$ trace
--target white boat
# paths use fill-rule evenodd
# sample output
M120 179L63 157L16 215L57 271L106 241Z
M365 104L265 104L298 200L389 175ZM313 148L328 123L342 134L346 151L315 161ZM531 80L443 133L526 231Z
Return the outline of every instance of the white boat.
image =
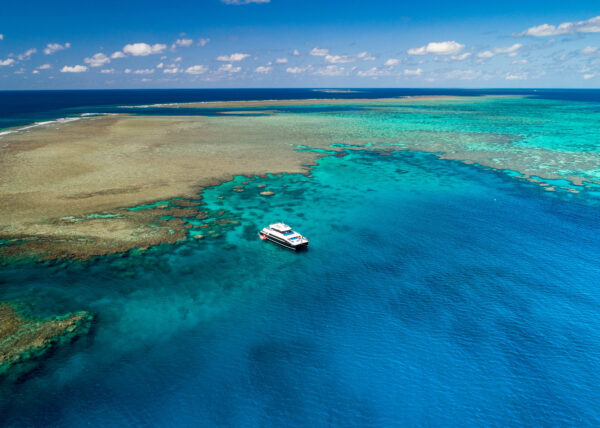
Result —
M266 227L258 234L262 240L268 240L287 248L294 250L306 249L308 246L308 239L296 232L289 226L283 223L276 223L269 226L270 227Z

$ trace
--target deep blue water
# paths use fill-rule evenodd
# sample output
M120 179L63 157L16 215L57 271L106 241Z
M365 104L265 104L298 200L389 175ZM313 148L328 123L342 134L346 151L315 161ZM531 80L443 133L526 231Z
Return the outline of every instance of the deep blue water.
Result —
M39 316L78 310L92 311L97 317L90 335L58 350L25 378L0 381L0 424L6 426L274 426L596 426L600 425L600 245L597 240L600 211L583 194L554 193L491 170L406 151L386 156L365 152L322 158L310 177L289 175L253 179L242 194L232 191L246 176L204 191L207 208L234 213L240 223L219 239L187 242L88 261L0 266L0 300L23 301ZM309 252L296 254L257 239L256 231L266 224L283 219L311 238ZM274 198L258 198L259 183L276 192Z

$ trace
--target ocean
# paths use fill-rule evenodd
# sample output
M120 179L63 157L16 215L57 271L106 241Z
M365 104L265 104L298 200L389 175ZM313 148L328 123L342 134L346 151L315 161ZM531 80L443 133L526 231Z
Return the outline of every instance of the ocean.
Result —
M291 174L236 178L201 193L207 209L231 213L240 223L213 240L193 240L79 262L9 263L0 264L0 301L23 302L39 317L85 309L96 316L91 333L45 357L34 371L21 377L0 379L0 425L9 427L134 426L246 427L287 426L598 426L600 422L600 246L599 242L600 196L593 184L577 186L555 179L557 191L548 191L537 183L522 179L506 165L596 179L598 173L600 91L540 90L360 90L356 93L332 93L296 90L0 92L0 127L10 128L87 113L186 114L220 115L218 108L208 111L138 107L156 103L221 100L383 97L409 95L528 95L524 98L468 104L413 106L410 111L365 111L360 108L324 105L310 109L281 108L280 115L333 115L352 119L357 134L382 135L411 131L418 143L405 150L384 153L351 150L319 159L310 176ZM311 239L308 252L294 253L257 239L257 230L281 219ZM484 154L507 152L509 161L498 158L498 167L445 158L418 148L430 144L452 146L454 154L484 159ZM258 184L267 184L276 196L260 199ZM481 136L455 146L459 131ZM521 136L518 141L507 142L506 134ZM232 189L249 181L243 193Z

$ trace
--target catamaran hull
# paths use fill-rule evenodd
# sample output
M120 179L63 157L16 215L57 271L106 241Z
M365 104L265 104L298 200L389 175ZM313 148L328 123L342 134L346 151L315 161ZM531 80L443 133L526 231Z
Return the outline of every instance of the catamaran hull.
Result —
M289 244L289 243L283 240L278 238L261 232L259 235L263 240L267 240L294 251L304 250L308 248L308 242L296 245Z

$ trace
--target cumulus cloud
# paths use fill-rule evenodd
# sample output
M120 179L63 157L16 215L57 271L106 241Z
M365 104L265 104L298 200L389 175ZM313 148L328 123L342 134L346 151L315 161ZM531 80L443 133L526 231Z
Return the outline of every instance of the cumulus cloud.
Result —
M234 53L228 56L224 55L217 57L218 62L219 61L230 62L237 62L241 61L250 56L249 54L241 53Z
M49 64L43 64L36 68L39 70L43 70L50 69L53 67Z
M526 80L528 76L528 73L526 72L522 72L520 73L510 73L506 74L505 79L508 80Z
M344 63L349 63L354 62L360 60L366 61L370 61L376 58L367 52L362 52L356 55L337 55L325 54L325 61L333 64Z
M310 55L315 56L326 56L329 54L329 50L327 49L323 49L316 47L315 47L310 51Z
M384 66L388 66L389 67L397 65L400 63L400 60L392 58L389 58L384 64Z
M195 65L188 67L185 71L185 73L190 74L197 75L205 73L208 69L209 68L203 65Z
M134 56L146 56L152 54L156 54L161 53L168 47L164 44L156 44L150 45L145 43L126 44L122 50L124 54L128 54Z
M594 54L598 52L598 47L588 46L581 50L581 53L585 55L589 55Z
M260 66L253 70L257 73L266 74L270 72L271 72L272 68L273 67L267 66Z
M110 57L112 59L125 58L126 56L123 52L119 51L115 51Z
M39 74L39 70L35 69L37 70L34 70L33 69L32 74Z
M348 56L330 55L326 55L325 58L326 61L333 64L342 63L350 63L356 61L356 58L352 56Z
M104 65L110 63L110 58L108 58L105 54L101 53L96 53L90 58L86 58L85 57L84 62L92 67L99 67Z
M116 71L112 68L108 69L104 69L100 70L100 73L105 74L112 74Z
M49 55L54 53L58 51L67 49L71 47L71 43L66 43L62 45L58 43L49 43L44 50L43 49L44 54Z
M566 22L556 25L544 24L528 28L528 29L521 33L517 34L517 36L527 36L540 37L553 36L574 33L600 33L600 15L587 20L574 22Z
M339 76L345 74L346 74L345 69L345 68L340 66L334 65L330 65L316 70L314 74L324 76Z
M89 69L88 68L87 66L80 65L77 65L73 66L65 66L59 71L65 73L67 72L70 73L78 73L85 72Z
M423 72L424 71L420 68L416 68L418 69L406 69L403 71L404 75L409 76L420 76Z
M223 64L218 70L218 72L223 72L236 73L240 71L241 71L241 67L235 67L231 64Z
M172 48L181 47L189 47L193 44L193 40L191 39L177 39L175 43L173 43Z
M0 34L0 40L3 40L4 39L4 35L2 34Z
M202 47L206 45L210 42L210 38L202 38L198 40L197 45Z
M376 59L374 56L367 52L362 52L356 55L357 59L359 59L365 61L371 61Z
M37 50L38 49L33 48L29 49L23 53L17 56L18 60L28 60L31 56L37 52Z
M424 46L417 48L409 49L408 52L409 55L424 55L428 54L443 55L453 55L457 54L462 51L465 47L465 45L458 43L454 41L445 41L443 42L431 42Z
M381 70L376 67L372 67L371 69L358 71L357 74L360 77L370 77L377 78L381 76L391 75L390 74L390 70L388 69Z
M222 3L229 5L244 5L254 3L260 4L264 3L268 3L271 1L269 0L221 0Z
M153 74L155 70L153 69L139 69L134 71L133 70L133 74L142 75Z
M290 67L286 68L286 72L292 74L298 74L303 73L311 69L310 65L305 67Z
M283 64L288 62L288 59L286 58L279 58L275 60L276 63Z
M587 73L589 74L584 74L583 77L585 80L588 80L598 76L600 74L594 73Z
M293 54L295 56L299 56L300 54L299 50L298 49L294 49Z
M164 63L163 62L159 63L156 67L158 69L162 69L164 67Z
M163 73L168 74L176 74L183 70L181 70L176 66L174 64L163 69Z
M452 60L459 61L465 60L471 56L471 53L469 52L464 52L464 53L457 55L453 55L450 57Z
M516 56L518 51L523 45L519 43L517 43L510 46L497 48L490 50L483 51L476 55L480 58L491 58L499 54L508 54L508 56Z
M15 60L11 58L8 58L4 60L0 60L0 66L12 66L10 65L14 64Z

